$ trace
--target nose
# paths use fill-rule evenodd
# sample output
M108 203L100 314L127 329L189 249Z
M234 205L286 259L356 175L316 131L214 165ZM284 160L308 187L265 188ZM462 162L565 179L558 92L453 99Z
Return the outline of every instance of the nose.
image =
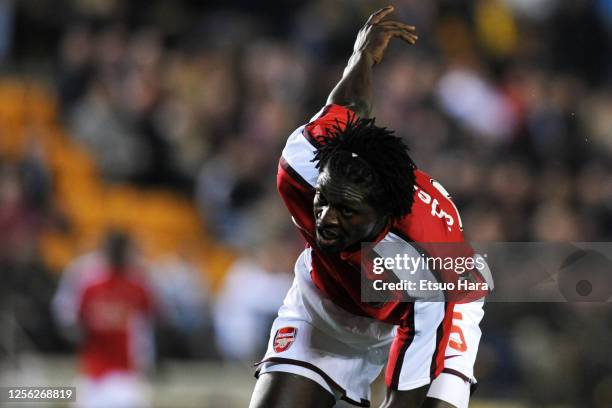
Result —
M322 210L320 217L320 225L324 227L333 226L338 226L339 224L338 214L336 210L330 206L325 206Z

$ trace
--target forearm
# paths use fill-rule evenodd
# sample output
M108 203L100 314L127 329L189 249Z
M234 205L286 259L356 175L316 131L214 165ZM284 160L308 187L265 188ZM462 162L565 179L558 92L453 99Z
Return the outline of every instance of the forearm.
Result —
M374 64L374 60L370 54L360 51L355 51L351 57L343 73L342 79L339 81L330 94L327 100L327 104L335 104L344 106L356 113L358 117L366 118L370 117L372 106L373 93L372 88L372 69Z

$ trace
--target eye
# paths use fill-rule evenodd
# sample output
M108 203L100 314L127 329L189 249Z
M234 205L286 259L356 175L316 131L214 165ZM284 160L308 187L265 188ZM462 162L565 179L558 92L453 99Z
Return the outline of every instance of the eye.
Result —
M342 208L341 211L341 213L343 216L348 218L353 216L354 215L354 211L348 208Z
M318 205L327 205L327 201L320 191L317 191L315 196L315 200L317 204Z

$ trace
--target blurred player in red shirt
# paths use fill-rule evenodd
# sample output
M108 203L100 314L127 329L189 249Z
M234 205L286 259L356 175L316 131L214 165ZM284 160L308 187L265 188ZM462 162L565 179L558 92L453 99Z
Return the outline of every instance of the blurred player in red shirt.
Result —
M142 269L133 259L132 244L128 236L120 232L112 232L107 236L103 253L88 256L86 261L77 262L77 267L72 269L61 286L55 301L60 320L67 324L73 318L73 323L79 334L79 344L80 370L83 377L77 391L77 399L81 407L126 407L135 408L149 406L147 394L141 375L151 366L153 354L153 298Z

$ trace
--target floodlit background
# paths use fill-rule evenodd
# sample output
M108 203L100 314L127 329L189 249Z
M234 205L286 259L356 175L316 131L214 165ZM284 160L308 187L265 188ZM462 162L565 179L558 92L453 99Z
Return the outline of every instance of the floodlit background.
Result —
M155 407L246 407L254 383L252 364L262 356L271 322L292 280L292 263L303 245L275 191L276 164L287 135L321 108L349 56L355 34L367 16L387 2L343 0L326 1L0 0L0 379L4 385L71 385L78 375L74 337L62 326L52 299L72 260L96 250L109 226L129 232L137 245L159 310L155 332L155 363L147 372ZM396 0L394 18L416 25L420 39L416 48L394 43L376 73L375 115L379 123L395 129L410 144L414 161L448 188L461 212L467 237L475 241L612 241L612 0ZM612 407L612 308L606 305L576 307L566 304L489 304L475 373L482 383L473 399L473 407Z

